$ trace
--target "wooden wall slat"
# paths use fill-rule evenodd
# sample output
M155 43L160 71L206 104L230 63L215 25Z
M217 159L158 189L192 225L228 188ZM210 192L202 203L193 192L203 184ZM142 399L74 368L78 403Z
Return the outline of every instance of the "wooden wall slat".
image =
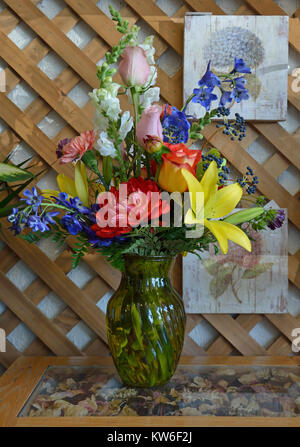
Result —
M20 239L15 237L7 230L3 230L5 241L9 247L13 249L22 260L59 296L67 303L70 308L72 308L106 343L105 316L101 310L63 273L61 269L40 250L35 245L31 245Z
M35 306L32 303L1 271L0 274L1 287L0 292L0 298L33 332L57 355L65 355L69 356L74 355L82 355L81 351L75 347L71 341L58 329L54 326L48 318Z
M58 28L29 0L5 0L6 4L19 15L32 30L38 35L63 59L93 88L97 88L99 84L97 79L94 65L88 57Z

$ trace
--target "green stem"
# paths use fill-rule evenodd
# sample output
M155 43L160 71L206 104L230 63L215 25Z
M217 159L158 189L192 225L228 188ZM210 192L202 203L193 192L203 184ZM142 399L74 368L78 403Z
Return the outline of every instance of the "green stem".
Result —
M182 112L196 95L194 93L190 95L181 109Z
M136 91L134 87L133 86L130 90L131 92L132 100L134 108L134 142L135 154L136 154L133 161L133 169L138 177L141 173L141 159L140 157L141 153L140 148L138 144L136 134L137 126L139 118L139 113L138 106L139 108L138 94ZM137 166L135 164L136 162Z

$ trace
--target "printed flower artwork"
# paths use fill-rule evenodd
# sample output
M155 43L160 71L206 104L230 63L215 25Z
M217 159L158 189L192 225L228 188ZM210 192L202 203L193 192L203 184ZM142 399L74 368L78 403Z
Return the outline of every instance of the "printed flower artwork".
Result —
M263 233L259 233L250 229L248 233L251 241L251 254L239 245L235 245L230 242L227 254L215 254L212 245L207 253L201 255L202 259L193 260L190 256L183 258L183 293L186 309L190 313L281 313L287 312L288 283L287 276L287 229L285 225L274 230ZM280 209L277 215L281 216ZM245 209L242 213L248 213ZM198 297L201 292L201 299ZM196 286L192 285L196 282Z
M224 416L251 417L257 416L274 417L300 417L300 382L299 367L273 367L191 366L180 365L169 383L160 387L146 388L123 387L113 369L108 367L50 367L33 397L29 399L20 415L22 417L72 417L95 416Z

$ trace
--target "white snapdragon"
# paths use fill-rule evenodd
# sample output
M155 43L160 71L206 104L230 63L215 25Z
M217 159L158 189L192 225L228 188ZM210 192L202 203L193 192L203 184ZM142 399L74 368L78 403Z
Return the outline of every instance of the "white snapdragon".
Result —
M122 141L124 141L128 133L129 132L130 132L133 126L133 119L130 115L130 113L131 112L128 111L124 112L121 118L121 122L119 130L119 134Z
M141 100L140 104L143 109L145 109L149 107L152 103L159 102L160 96L160 88L158 87L153 87L155 88L150 88L145 92L141 98Z
M92 102L96 108L96 111L94 119L95 125L97 130L103 131L107 128L108 124L108 119L115 121L117 121L121 112L120 102L117 96L120 85L116 83L110 83L106 88L94 89L92 93L89 94ZM103 116L104 112L107 117Z
M96 146L102 156L111 156L109 157L115 158L117 154L114 144L112 141L108 136L107 132L101 132Z
M146 38L143 43L139 45L145 52L146 54L148 64L151 65L155 64L154 56L155 52L155 49L153 45L154 36L153 35L146 37Z

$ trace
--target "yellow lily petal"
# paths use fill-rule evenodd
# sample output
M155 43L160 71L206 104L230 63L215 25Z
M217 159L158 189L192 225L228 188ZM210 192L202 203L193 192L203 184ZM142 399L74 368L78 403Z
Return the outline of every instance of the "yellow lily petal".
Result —
M185 169L182 169L181 172L185 179L187 183L189 192L192 209L195 215L200 214L201 210L203 206L203 195L201 200L201 195L196 193L202 193L204 192L202 188L200 183L192 173ZM204 199L205 201L205 196Z
M49 199L54 196L54 197L58 197L59 193L59 191L48 189L42 189L41 192L43 197L46 197L44 198Z
M203 221L200 220L196 218L194 213L193 213L192 209L189 209L185 216L184 220L185 224L190 225L194 225L198 223L203 224Z
M221 250L225 255L228 251L228 239L232 241L246 249L247 251L251 252L251 243L247 235L238 227L229 223L221 221L209 221L205 218L205 226L214 234L218 241L220 245Z
M86 172L83 162L80 161L76 163L75 168L75 185L77 194L76 194L79 198L84 206L88 206L89 198L88 190L88 186Z
M238 183L234 183L227 186L219 190L213 195L209 199L206 204L205 209L205 217L210 218L220 218L225 216L233 211L238 203L241 199L243 192L242 188Z
M202 177L200 184L201 188L204 193L204 204L206 205L211 195L212 195L216 192L217 188L218 174L218 170L217 165L215 161L212 161Z
M59 174L57 177L57 181L60 191L63 192L67 193L69 196L73 198L74 197L77 195L74 181L70 178L64 174Z
M221 225L219 225L223 222L217 221L210 221L206 219L205 219L204 223L207 228L213 233L217 240L220 246L220 248L223 254L227 254L228 250L228 239L226 233L225 234Z

